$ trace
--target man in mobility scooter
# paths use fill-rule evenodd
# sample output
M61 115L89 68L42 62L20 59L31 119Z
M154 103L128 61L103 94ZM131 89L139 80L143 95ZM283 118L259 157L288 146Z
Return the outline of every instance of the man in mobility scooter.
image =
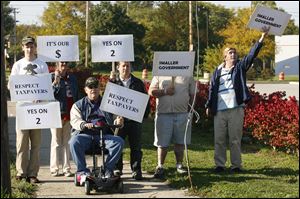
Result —
M118 116L114 122L113 119L113 115L104 111L100 110L101 99L100 94L99 82L95 77L90 77L86 80L84 89L87 95L87 96L73 104L70 114L70 123L72 127L72 136L69 142L70 146L70 150L74 161L77 167L77 171L75 175L75 184L77 185L85 183L87 189L85 193L89 194L90 188L94 188L97 190L103 190L111 188L115 185L120 184L120 176L113 176L113 170L120 157L123 149L124 143L123 139L121 137L113 135L113 131L109 127L113 126L113 124L123 126L123 118ZM93 149L99 148L99 144L103 143L108 153L102 169L97 176L94 172L91 173L86 164L85 156L85 152L89 150L93 144ZM101 142L100 133L103 132L103 138L104 142ZM94 127L98 125L98 129Z

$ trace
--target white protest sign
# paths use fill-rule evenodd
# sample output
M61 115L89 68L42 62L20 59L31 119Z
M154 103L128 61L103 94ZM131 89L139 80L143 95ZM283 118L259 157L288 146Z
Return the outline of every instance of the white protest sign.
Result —
M10 91L11 101L23 101L44 100L54 100L54 95L53 91L51 78L51 74L47 73L43 73L45 74L27 75L12 75L11 74L9 84L10 82Z
M55 128L62 128L61 117L60 107L59 102L42 102L40 103L17 103L16 106L16 127L19 129L34 129Z
M248 27L251 28L257 29L261 31L263 26L271 27L268 34L278 35L278 36L282 35L291 17L291 15L284 12L257 5L257 6L250 19L248 23Z
M134 54L133 39L133 35L95 35L91 36L91 46L92 62L106 62L127 61L134 61Z
M129 119L142 123L142 122L147 104L149 99L149 95L139 92L108 82L101 102L100 109L104 111L112 113L116 115L122 116Z
M39 58L46 62L50 62L69 61L79 61L79 55L78 36L76 35L66 35L64 36L38 36L37 39L37 54L38 58Z
M154 52L153 65L153 76L193 76L194 62L195 56L195 52L185 51L180 52L176 51L171 51L169 52Z

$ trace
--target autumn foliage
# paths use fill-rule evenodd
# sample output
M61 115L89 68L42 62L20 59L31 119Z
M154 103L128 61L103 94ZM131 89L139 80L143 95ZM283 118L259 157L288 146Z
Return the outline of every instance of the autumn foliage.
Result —
M245 118L244 125L245 133L251 132L252 136L257 139L262 141L263 143L271 146L275 149L282 150L293 153L299 151L299 106L295 97L293 96L286 99L285 96L286 96L285 92L279 91L266 95L267 94L260 95L260 93L254 91L254 84L250 88L252 99L247 105L245 111Z

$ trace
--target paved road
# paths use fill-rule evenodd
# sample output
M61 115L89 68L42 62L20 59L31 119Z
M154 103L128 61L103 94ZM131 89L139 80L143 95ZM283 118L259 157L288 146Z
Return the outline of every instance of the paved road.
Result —
M65 176L53 177L50 174L49 166L50 156L50 149L51 135L49 129L42 129L42 141L40 153L40 165L41 165L38 178L40 179L42 183L38 184L38 190L36 193L38 198L88 198L92 197L117 198L196 198L191 196L186 196L187 190L177 190L170 188L166 182L158 181L152 178L152 176L144 172L143 174L144 178L142 181L136 181L131 178L131 173L129 164L125 162L124 169L124 174L122 177L124 184L124 194L116 193L112 194L100 193L93 193L92 191L90 196L85 195L84 187L76 187L73 181L73 177L63 177ZM9 101L8 104L8 120L9 142L11 152L15 154L15 104ZM71 161L72 170L74 173L76 167L73 161ZM87 165L92 165L92 160L88 157Z
M278 91L286 91L286 97L291 96L295 96L298 101L299 101L299 83L281 84L256 84L255 82L255 89L253 90L260 92L260 94L267 93L265 94L269 94ZM252 84L248 84L249 86Z
M261 94L267 93L265 94L270 94L277 91L284 91L286 92L286 96L288 99L288 96L295 96L298 101L299 101L299 82L281 83L268 84L264 84L253 82L255 86L255 89L253 89ZM207 83L209 81L206 79L200 79L199 81L203 83ZM250 86L252 85L252 82L248 81L247 80L247 85Z

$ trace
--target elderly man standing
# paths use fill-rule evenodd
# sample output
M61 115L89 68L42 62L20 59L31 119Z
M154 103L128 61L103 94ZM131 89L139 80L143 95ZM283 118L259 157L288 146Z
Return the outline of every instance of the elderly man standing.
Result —
M179 76L175 77L167 76L153 76L148 93L152 96L156 97L155 131L154 135L155 137L154 144L157 148L157 152L158 164L153 178L163 179L165 174L163 164L164 166L165 159L168 152L168 148L172 140L174 143L174 151L176 159L176 167L178 173L184 173L188 172L184 169L182 164L184 155L184 144L185 131L188 119L188 105L195 91L195 82L193 77L183 77ZM190 144L191 138L191 125L188 126L186 144Z
M250 95L246 83L246 73L251 66L255 57L257 56L263 44L263 41L270 28L264 27L261 37L254 45L251 49L248 55L239 60L236 49L231 47L224 50L224 62L219 66L218 66L214 72L210 82L209 95L206 105L206 114L208 115L212 114L214 117L214 138L215 152L214 156L215 162L215 172L219 173L225 171L226 155L226 137L228 132L230 149L231 167L231 173L237 173L242 171L241 148L241 142L243 130L244 112L244 106L246 102L250 100Z

